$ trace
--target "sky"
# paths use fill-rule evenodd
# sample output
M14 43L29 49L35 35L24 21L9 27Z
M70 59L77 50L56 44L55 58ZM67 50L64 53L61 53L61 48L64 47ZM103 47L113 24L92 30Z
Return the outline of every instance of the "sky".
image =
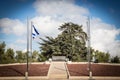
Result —
M90 17L91 39L91 45L95 50L99 50L104 52L108 52L113 56L120 56L120 23L119 25L120 17L120 12L119 8L120 2L119 0L11 0L0 0L0 42L6 41L5 42L8 48L13 48L16 52L16 50L20 50L25 51L26 49L26 45L27 41L26 40L27 17L29 18L29 23L32 21L34 25L40 34L39 37L44 38L45 38L45 36L57 37L57 35L61 33L58 29L60 25L64 24L66 22L72 22L76 24L83 25L83 29L86 33L87 31L87 26L86 24L88 16ZM37 38L35 39L34 39L32 44L33 50L39 50L40 45L36 42L42 42Z

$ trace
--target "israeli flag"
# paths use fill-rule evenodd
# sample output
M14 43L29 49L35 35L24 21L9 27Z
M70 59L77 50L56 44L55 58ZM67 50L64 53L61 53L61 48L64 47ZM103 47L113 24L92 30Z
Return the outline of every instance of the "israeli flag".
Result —
M33 39L37 36L39 35L39 33L35 27L36 26L32 25L33 29L32 33Z

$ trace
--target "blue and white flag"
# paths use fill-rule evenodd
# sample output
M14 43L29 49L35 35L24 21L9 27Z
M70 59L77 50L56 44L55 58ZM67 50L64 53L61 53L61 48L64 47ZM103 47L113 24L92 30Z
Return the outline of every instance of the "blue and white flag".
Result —
M39 33L35 27L36 26L32 25L33 29L32 33L33 39L37 36L39 35Z

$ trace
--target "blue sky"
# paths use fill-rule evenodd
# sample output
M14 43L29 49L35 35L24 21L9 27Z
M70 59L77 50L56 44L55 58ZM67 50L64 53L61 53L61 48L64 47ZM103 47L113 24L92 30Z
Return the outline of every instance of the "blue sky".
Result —
M34 14L35 11L32 5L34 1L35 0L11 0L13 1L9 0L2 0L0 3L0 7L1 5L0 10L2 10L1 13L0 18L9 17L10 18L14 18L12 19L17 18L18 18L22 20L24 20L26 16L35 16L35 12Z
M119 22L120 18L119 14L120 16L119 4L120 6L120 1L118 0L76 0L79 2L76 2L76 4L81 5L85 7L90 8L88 9L92 12L91 15L92 16L100 17L102 20L108 23L110 23L115 24L118 28L120 26Z
M1 10L0 17L0 41L5 41L8 47L14 48L16 50L25 50L26 48L26 20L27 16L31 19L29 20L34 22L34 24L40 33L40 35L43 39L46 35L54 37L58 35L57 34L61 33L57 30L58 28L62 23L71 21L78 24L85 26L86 26L86 17L89 16L91 17L91 32L92 30L91 37L91 46L96 49L103 51L108 51L113 55L119 55L120 39L120 23L119 25L120 17L120 11L118 6L120 5L120 1L118 0L112 1L114 0L37 0L11 0L1 0L0 3L0 12ZM39 46L37 43L38 39L37 38L34 42L33 40L33 49L36 50L36 49L39 50ZM110 46L111 47L106 48L106 46ZM96 31L99 34L95 34ZM84 27L84 31L86 28L87 27Z
M94 16L99 17L105 21L105 22L112 23L116 25L118 28L120 25L119 23L120 19L120 15L119 17L120 11L118 6L120 5L120 1L118 0L115 1L111 0L76 0L75 3L76 1L76 5L84 6L85 7L89 9L91 13L91 16ZM1 5L0 10L1 10L0 17L1 18L7 17L11 18L15 19L13 18L18 18L22 20L25 20L26 15L27 16L34 17L36 14L35 9L33 7L33 2L34 4L35 0L11 0L13 1L7 0L1 0L0 3L0 7Z

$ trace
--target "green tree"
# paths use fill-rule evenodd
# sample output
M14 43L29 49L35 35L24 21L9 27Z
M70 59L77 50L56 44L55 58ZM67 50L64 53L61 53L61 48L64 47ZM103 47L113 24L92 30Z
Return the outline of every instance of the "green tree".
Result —
M47 59L43 54L39 54L38 57L38 61L41 62L48 60Z
M96 50L94 53L95 53L95 57L98 61L99 62L109 62L110 56L110 55L107 51L107 53Z
M7 63L11 63L15 62L15 57L14 56L15 54L13 49L9 48L8 48L5 54L6 61Z
M25 62L26 62L26 54L28 53L24 52L24 53L21 51L16 51L16 61L20 63Z
M117 56L116 56L112 58L111 61L113 63L120 63L120 58Z
M110 55L108 51L105 55L104 63L105 62L109 62L110 58Z
M5 53L5 49L6 45L5 42L1 42L3 43L0 43L0 63L3 63L4 62L5 56L4 57Z
M53 55L63 55L74 61L77 61L82 59L86 59L87 49L85 45L86 45L87 35L84 31L83 32L82 26L80 26L76 24L69 22L71 23L66 23L61 26L60 26L59 30L60 30L63 32L56 37L57 38L47 37L49 36L45 37L48 39L42 39L43 43L40 43L42 52L41 54L47 58L47 59L49 58Z
M33 62L37 62L38 60L39 55L38 51L34 50L36 51L33 51L32 56L32 60Z
M54 46L55 46L57 41L55 41L57 40L52 38L52 37L47 37L46 36L47 40L41 38L42 40L44 42L39 44L43 46L40 47L42 52L41 51L41 56L47 57L45 58L47 59L51 57L53 56L51 55L55 52L53 52L54 50Z

